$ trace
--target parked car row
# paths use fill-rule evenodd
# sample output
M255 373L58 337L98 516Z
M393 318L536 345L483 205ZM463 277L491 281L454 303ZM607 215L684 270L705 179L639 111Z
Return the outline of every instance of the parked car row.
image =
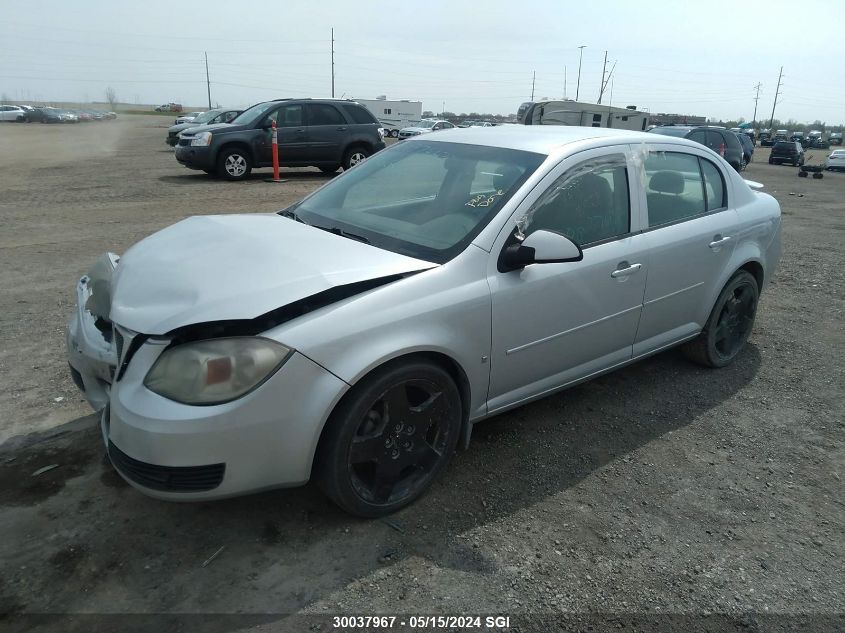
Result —
M57 108L48 106L36 107L25 105L1 105L0 110L0 121L13 122L67 123L72 123L111 120L117 118L117 113L87 109L75 109Z
M723 127L707 126L665 125L653 128L647 133L684 138L697 142L708 147L719 154L738 172L745 168L750 159L750 154L753 154L753 146L747 160L742 142L737 134Z
M155 110L157 112L182 112L184 107L180 104L171 102L171 103L161 105L156 107Z
M771 146L780 141L792 141L800 143L804 149L827 149L832 145L842 145L842 132L831 132L826 140L824 136L824 132L817 130L812 130L805 135L802 131L789 132L787 129L779 129L773 132L767 129L763 129L760 133L760 141L762 146Z

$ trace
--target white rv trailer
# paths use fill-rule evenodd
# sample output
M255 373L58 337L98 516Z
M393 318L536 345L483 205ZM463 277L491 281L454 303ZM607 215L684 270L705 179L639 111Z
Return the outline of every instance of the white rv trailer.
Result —
M398 137L400 128L413 126L422 119L422 105L421 101L399 100L389 100L385 98L375 99L355 99L355 101L367 107L370 111L379 121L390 136Z
M571 100L551 100L536 102L525 102L519 108L517 115L519 123L529 125L561 125L595 127L603 127L641 131L647 130L648 122L648 113L637 111L634 106L623 108L607 106L599 104L579 102Z

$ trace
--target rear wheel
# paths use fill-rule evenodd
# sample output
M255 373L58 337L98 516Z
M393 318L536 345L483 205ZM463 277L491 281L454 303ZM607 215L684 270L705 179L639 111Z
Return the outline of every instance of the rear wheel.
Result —
M703 365L711 367L723 367L733 362L745 344L752 330L759 296L759 289L755 277L747 271L741 270L730 279L720 294L703 331L697 338L684 345L683 350L688 358Z
M344 155L342 165L344 171L349 169L359 163L364 161L371 153L368 149L362 146L355 146L348 149Z
M391 131L391 137L396 138L400 137L399 136L399 130L397 129L395 129Z
M412 502L422 494L447 464L457 444L462 418L461 400L458 390L449 374L437 365L422 361L409 361L390 364L377 371L354 387L331 416L318 449L316 477L323 492L346 511L359 516L374 517L391 513Z
M217 162L217 174L220 176L229 180L243 180L250 174L252 167L250 158L247 152L239 148L222 150Z

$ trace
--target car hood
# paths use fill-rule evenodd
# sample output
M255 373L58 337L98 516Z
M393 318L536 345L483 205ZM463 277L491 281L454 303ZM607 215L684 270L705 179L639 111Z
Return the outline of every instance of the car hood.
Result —
M182 126L180 131L185 131L192 133L210 131L218 131L233 127L230 123L200 124L189 122L180 125Z
M433 268L436 264L390 252L273 214L252 214L191 217L154 234L134 245L121 257L112 281L110 320L134 331L151 335L162 335L182 326L206 322L253 318L334 287Z

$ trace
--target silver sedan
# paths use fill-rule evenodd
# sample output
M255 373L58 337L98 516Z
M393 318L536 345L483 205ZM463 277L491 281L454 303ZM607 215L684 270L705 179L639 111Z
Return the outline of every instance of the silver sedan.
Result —
M683 139L609 129L547 126L509 126L483 130L459 129L412 139L379 152L279 214L190 217L141 241L121 256L104 255L77 286L79 304L69 323L67 345L73 376L94 407L102 409L102 435L113 465L130 484L148 495L171 500L212 499L317 480L326 494L345 510L365 517L391 513L420 496L482 420L679 344L693 361L712 367L728 365L740 354L751 332L760 294L774 273L780 254L781 212L775 199L743 180L720 156L703 146Z

